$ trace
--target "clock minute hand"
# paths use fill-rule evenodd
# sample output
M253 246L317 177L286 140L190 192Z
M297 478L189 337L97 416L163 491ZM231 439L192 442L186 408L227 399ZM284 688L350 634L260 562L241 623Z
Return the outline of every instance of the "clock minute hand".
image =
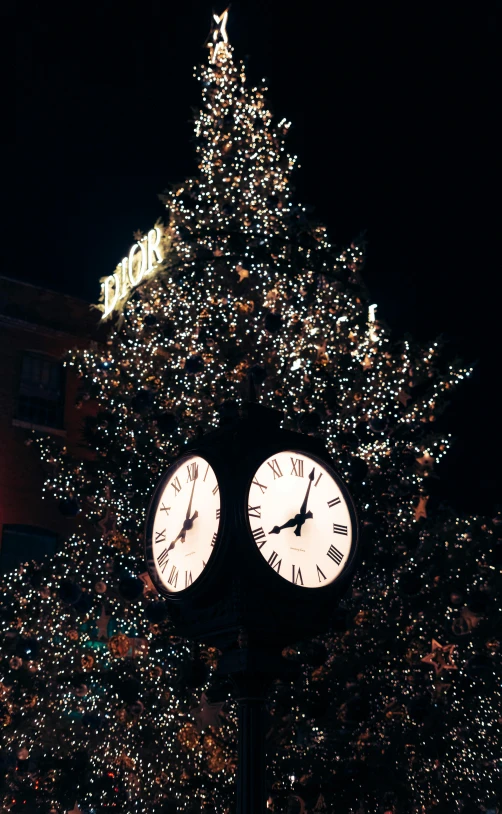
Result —
M185 522L189 520L195 487L198 475L198 468L197 468L193 482L193 484L189 502L186 514Z
M309 495L311 488L315 475L315 469L314 467L309 476L309 482L305 497L300 510L299 514L296 519L298 521L294 524L297 526L294 532L296 536L301 536L301 528L306 519L309 519L313 517L312 512L306 512L308 501Z
M175 547L176 542L180 539L184 542L186 536L186 532L192 528L194 519L198 518L198 513L196 510L190 519L190 515L196 481L198 476L198 468L193 481L192 489L188 506L185 519L183 523L183 527L178 535L171 543L168 549L168 551Z

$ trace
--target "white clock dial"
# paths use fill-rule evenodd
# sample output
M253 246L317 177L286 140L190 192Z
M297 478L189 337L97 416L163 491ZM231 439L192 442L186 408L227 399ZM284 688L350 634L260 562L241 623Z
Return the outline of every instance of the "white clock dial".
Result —
M220 524L220 497L219 486L214 470L204 458L197 456L188 456L171 470L156 502L155 513L152 529L151 548L157 576L167 591L174 593L187 589L201 574L213 553Z
M252 535L263 558L282 578L302 587L315 588L326 586L334 581L342 571L351 551L354 533L351 514L348 504L336 480L327 467L305 454L294 451L282 451L265 460L257 470L250 486L248 500L248 517Z

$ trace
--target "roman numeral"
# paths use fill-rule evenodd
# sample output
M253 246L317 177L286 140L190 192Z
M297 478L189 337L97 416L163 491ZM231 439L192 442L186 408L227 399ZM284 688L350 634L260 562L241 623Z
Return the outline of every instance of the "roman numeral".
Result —
M347 535L348 531L347 526L336 524L334 522L333 527L333 533L341 534L343 535Z
M320 566L316 565L318 578L319 582L321 582L321 577L325 580L326 580L326 576L325 575L319 567Z
M155 544L166 541L166 529L163 530L159 532L155 532L156 537L155 542Z
M278 556L276 552L274 551L269 558L267 562L273 569L277 570L277 573L280 573L280 568L282 561L282 559L276 562Z
M283 474L276 459L272 459L274 460L271 462L267 462L269 467L272 469L274 476L274 480L277 478L282 477Z
M171 484L173 487L175 491L175 498L180 490L181 492L181 485L177 476L172 482Z
M187 468L188 474L187 483L196 479L197 479L198 475L198 466L196 462L194 462L188 465L187 464Z
M214 532L213 535L211 543L211 546L214 546L216 542L217 536L217 532Z
M212 494L215 495L219 490L219 486L217 483L216 485L212 490Z
M193 580L192 575L192 573L190 572L185 571L185 588L192 584Z
M331 508L341 503L341 501L339 497L336 498L331 500L326 503L328 503L328 507Z
M172 566L172 568L168 579L168 583L173 586L177 588L178 570L176 566Z
M253 536L260 550L266 542L266 537L265 533L261 527L252 531Z
M221 515L221 508L217 508L216 511L216 519L219 520Z
M303 471L304 461L300 459L293 459L291 456L292 470L290 474L299 477L303 477Z
M164 572L164 571L169 559L168 550L165 548L161 554L159 556L157 560L159 568L161 568L162 572Z
M252 482L252 485L256 485L260 488L262 493L264 493L268 487L258 482L257 478L255 477Z
M248 505L248 512L250 517L261 518L261 505L253 507Z
M304 585L304 584L302 575L300 567L296 573L296 567L293 563L292 568L292 580L293 584L299 584Z
M166 512L166 516L169 516L169 514L168 514L171 508L172 507L165 507L163 503L162 504L160 510Z
M343 558L343 555L335 546L331 545L327 553L327 556L331 558L337 565L341 565L340 564Z
M314 485L316 488L323 474L322 472L321 472L316 480Z
M205 482L207 474L208 474L209 466L209 464L208 464L203 480Z

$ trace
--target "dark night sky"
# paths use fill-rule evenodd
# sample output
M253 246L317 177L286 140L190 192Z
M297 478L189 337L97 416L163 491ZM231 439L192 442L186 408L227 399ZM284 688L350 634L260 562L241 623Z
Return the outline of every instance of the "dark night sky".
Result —
M316 206L316 214L328 225L332 241L341 244L365 232L369 250L365 278L379 312L398 337L407 331L427 341L442 333L466 360L479 360L474 377L459 392L447 426L459 438L441 470L445 490L461 510L484 512L501 501L499 410L498 300L499 248L495 238L493 167L495 163L495 16L492 5L443 2L381 4L354 0L296 6L281 0L237 0L232 6L228 32L237 56L246 57L249 80L268 79L269 99L276 114L292 120L290 150L298 154L301 166L294 180L299 201ZM162 212L156 193L195 170L191 139L191 109L200 103L192 67L207 56L202 46L209 31L211 4L205 0L170 3L166 0L100 0L99 4L76 1L71 4L20 2L16 12L17 46L17 95L15 144L7 143L3 161L9 207L7 251L2 272L94 301L98 300L100 276L111 273L131 243L133 229L148 229Z

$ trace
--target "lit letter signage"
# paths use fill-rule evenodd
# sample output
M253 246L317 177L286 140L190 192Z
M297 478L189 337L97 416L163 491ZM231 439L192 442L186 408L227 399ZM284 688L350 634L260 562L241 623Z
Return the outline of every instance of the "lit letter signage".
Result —
M164 258L161 242L163 234L160 228L156 226L148 232L146 236L132 246L127 256L118 265L115 273L103 279L101 283L103 308L103 319L107 318L113 311L118 309L129 294L129 292L147 277L157 270L158 266Z

